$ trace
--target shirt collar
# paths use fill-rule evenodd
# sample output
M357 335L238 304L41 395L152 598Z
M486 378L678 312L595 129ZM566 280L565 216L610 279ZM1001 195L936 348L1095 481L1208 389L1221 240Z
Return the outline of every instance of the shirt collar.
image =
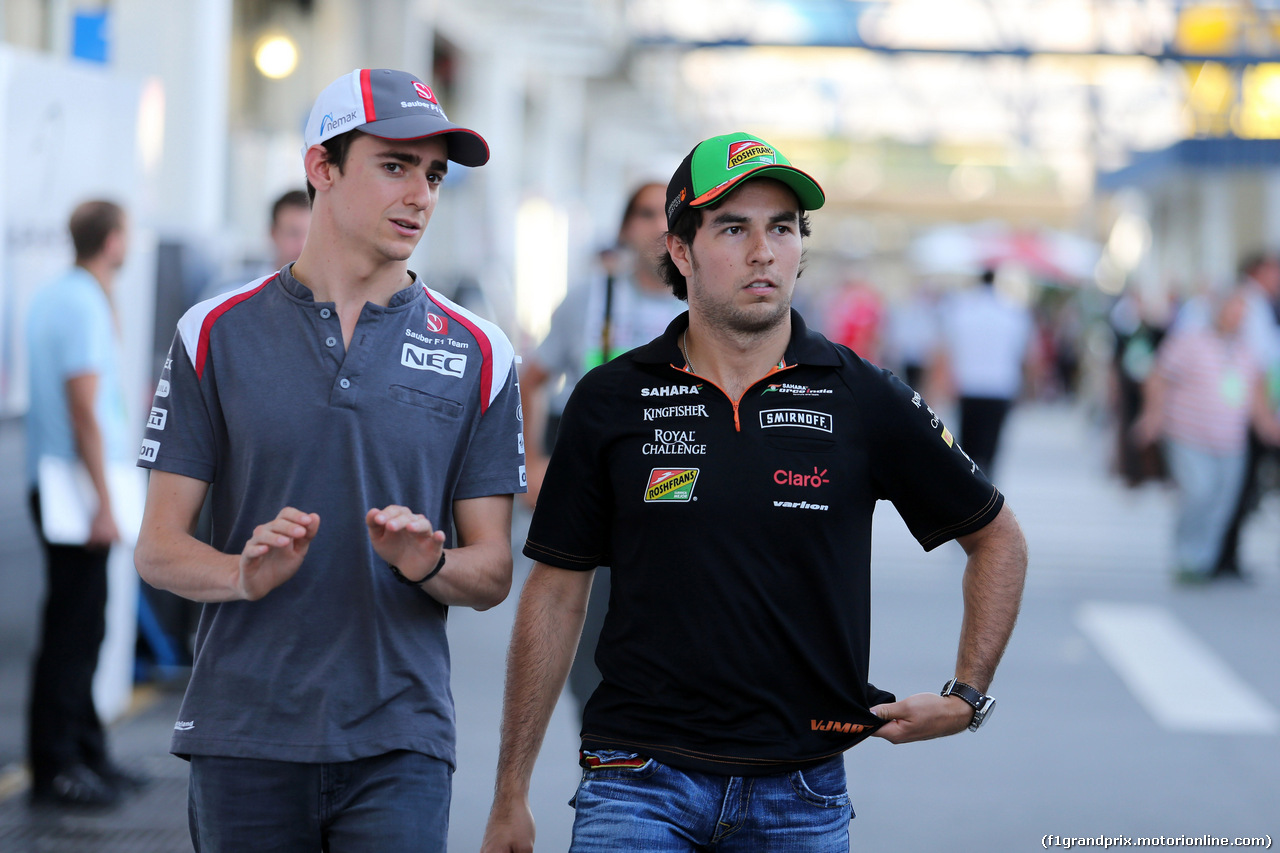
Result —
M791 337L784 355L784 367L800 364L818 366L837 366L841 363L832 343L820 334L809 329L798 312L791 308ZM672 321L662 335L636 350L634 357L637 362L643 363L683 365L685 360L679 346L680 336L689 327L687 310Z
M307 302L314 302L314 295L310 289L295 278L291 272L293 264L289 263L279 271L278 275L281 286L294 297ZM410 285L395 293L388 303L387 308L392 309L405 305L421 297L423 293L423 287L416 273L409 271L412 281Z

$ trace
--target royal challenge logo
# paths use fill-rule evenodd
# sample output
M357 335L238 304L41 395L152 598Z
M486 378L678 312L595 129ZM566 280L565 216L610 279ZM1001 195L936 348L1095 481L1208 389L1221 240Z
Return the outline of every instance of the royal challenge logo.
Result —
M700 470L696 468L683 469L655 468L651 472L644 498L645 502L688 502L692 500L694 487Z

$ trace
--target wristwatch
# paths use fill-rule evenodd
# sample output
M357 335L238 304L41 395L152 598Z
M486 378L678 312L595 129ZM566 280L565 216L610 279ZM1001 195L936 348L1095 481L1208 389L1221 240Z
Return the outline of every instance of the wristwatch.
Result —
M940 696L956 696L962 699L974 708L974 713L968 727L968 731L975 732L982 726L993 710L995 705L995 699L968 685L953 678L944 684Z

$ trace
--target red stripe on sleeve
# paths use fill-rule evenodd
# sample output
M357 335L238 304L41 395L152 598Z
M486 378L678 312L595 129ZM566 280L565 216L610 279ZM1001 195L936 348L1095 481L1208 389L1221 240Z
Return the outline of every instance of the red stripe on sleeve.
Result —
M456 322L462 325L475 337L482 356L482 369L480 385L480 409L482 416L487 409L490 402L493 380L493 364L492 347L488 337L479 327L467 318L443 305L432 298L428 290L427 296L433 304Z
M206 362L211 329L218 318L232 307L254 296L278 278L278 274L266 280L262 285L249 291L233 296L210 311L205 317L201 326L197 348L195 367L198 379L202 378L203 370Z
M376 120L376 113L371 86L370 73L370 69L362 69L360 76L361 89L365 114L364 122L370 122Z

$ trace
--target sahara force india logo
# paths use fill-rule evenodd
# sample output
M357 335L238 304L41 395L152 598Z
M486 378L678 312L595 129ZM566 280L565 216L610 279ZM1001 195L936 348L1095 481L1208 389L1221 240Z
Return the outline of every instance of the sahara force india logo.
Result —
M656 468L652 470L645 494L644 502L690 502L700 469L678 469Z
M744 140L731 143L728 148L727 157L727 169L731 170L747 163L776 164L775 152L768 146L756 140Z

